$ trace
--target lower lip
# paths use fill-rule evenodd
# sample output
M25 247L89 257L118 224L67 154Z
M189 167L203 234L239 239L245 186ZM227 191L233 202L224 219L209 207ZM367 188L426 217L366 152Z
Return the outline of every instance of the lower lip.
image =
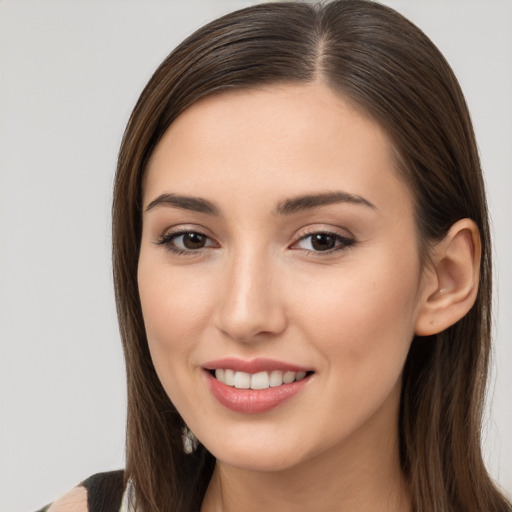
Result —
M281 405L288 400L300 393L308 383L310 379L309 375L300 381L260 390L244 389L240 389L224 384L215 378L208 372L206 372L209 388L214 397L225 407L233 411L248 414L253 414L267 412Z

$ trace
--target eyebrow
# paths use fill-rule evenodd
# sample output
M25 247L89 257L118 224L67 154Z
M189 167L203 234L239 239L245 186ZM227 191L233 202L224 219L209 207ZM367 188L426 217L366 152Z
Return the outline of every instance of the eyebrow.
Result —
M146 211L148 211L158 206L167 206L209 214L209 215L220 216L220 209L212 202L202 198L172 194L166 193L167 194L162 194L148 204Z
M272 213L275 215L285 215L333 204L342 203L346 203L365 206L375 210L379 210L376 206L366 199L360 196L340 191L323 193L302 195L294 198L287 199L281 202Z
M366 199L360 196L340 191L323 193L302 195L297 197L287 199L279 203L275 210L271 213L275 215L287 215L328 205L342 203L346 203L365 206L378 211L376 206ZM203 198L166 193L159 196L148 204L146 212L158 206L166 206L199 212L215 216L221 216L220 209L212 202Z

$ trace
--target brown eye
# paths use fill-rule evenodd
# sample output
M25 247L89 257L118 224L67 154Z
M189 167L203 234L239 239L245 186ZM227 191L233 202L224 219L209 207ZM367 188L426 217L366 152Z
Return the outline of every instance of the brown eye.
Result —
M316 232L303 237L295 245L296 248L303 249L307 251L315 253L328 252L335 252L349 247L355 244L355 240L341 236L335 233L325 232Z
M163 246L172 253L183 255L181 254L190 254L195 252L199 252L203 249L217 247L217 244L209 237L199 232L189 231L184 231L176 233L172 233L162 236L155 244Z
M199 233L194 232L190 232L182 235L182 243L185 248L191 250L203 248L206 245L207 237Z
M336 237L328 234L323 233L319 233L311 236L311 245L314 250L319 251L325 251L330 250L334 248L336 244Z

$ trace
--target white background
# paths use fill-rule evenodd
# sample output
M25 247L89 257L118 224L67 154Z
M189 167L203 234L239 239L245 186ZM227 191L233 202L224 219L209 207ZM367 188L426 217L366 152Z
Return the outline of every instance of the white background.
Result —
M110 259L110 212L111 190L117 150L126 121L140 91L158 64L185 35L215 16L256 1L229 0L0 0L0 481L0 510L16 512L35 510L95 472L123 467L125 403L124 371L113 298ZM445 54L459 76L472 112L487 182L495 233L496 273L499 288L495 326L495 378L491 387L492 412L486 421L485 448L490 470L508 493L512 493L512 231L510 199L512 177L512 0L403 0L388 2L423 28Z

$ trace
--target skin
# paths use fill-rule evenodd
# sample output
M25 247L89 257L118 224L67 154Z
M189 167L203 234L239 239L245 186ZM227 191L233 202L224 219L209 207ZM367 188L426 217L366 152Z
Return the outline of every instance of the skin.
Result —
M138 277L139 290L150 351L162 385L192 431L218 460L202 511L266 510L295 511L411 511L411 499L399 465L397 423L402 369L413 336L418 329L424 333L444 327L433 309L438 297L460 283L423 270L419 259L411 191L397 175L391 144L381 127L327 87L317 83L305 85L286 85L211 95L190 106L169 128L150 159L143 187L144 214ZM262 356L311 368L315 372L301 393L269 412L249 415L228 410L213 397L206 383L203 364L229 355L248 360ZM278 206L288 199L306 195L344 191L372 204L340 202L277 215ZM162 203L147 209L162 193L203 198L215 204L218 216ZM474 277L474 229L467 223L452 233L451 253L473 255L467 271ZM184 247L182 237L162 243L162 237L180 230L205 234L205 246L180 255L168 249ZM327 232L354 241L348 246L338 240L333 250L316 252L308 235Z
M55 502L49 507L47 512L88 512L87 501L87 490L83 487L78 487L73 489Z

